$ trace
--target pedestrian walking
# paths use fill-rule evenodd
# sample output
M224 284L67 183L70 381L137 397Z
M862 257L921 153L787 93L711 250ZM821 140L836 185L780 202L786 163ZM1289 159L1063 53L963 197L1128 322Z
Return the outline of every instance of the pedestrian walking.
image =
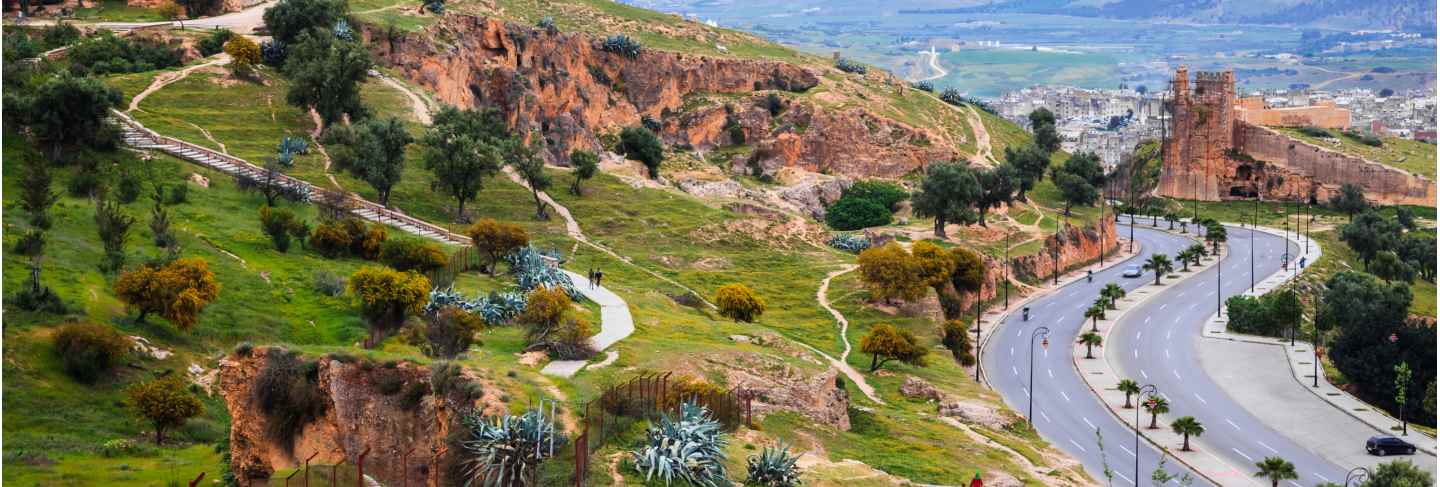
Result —
M603 275L603 271L596 270L595 277L595 284L598 286L602 286Z

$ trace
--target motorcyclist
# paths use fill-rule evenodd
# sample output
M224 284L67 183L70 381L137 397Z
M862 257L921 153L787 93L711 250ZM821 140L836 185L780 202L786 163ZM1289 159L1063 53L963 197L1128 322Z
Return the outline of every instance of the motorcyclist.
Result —
M1087 270L1087 282L1093 282L1093 270Z
M1024 307L1022 311L1023 315L1023 321L1028 321L1030 314L1030 307L1026 306L1027 307Z

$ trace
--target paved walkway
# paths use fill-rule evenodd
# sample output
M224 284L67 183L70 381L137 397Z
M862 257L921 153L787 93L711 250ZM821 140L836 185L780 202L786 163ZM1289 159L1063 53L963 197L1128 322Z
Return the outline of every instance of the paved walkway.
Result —
M603 350L632 334L635 329L633 319L625 301L613 292L601 286L591 287L587 278L576 273L566 270L565 274L570 277L576 289L587 298L601 306L601 332L591 337L591 344L596 351ZM556 360L549 363L541 370L543 374L569 378L585 368L588 362L584 360Z
M124 31L141 28L161 26L182 27L193 29L214 29L223 28L244 34L253 33L256 28L263 25L263 12L277 2L267 1L242 10L217 16L181 21L121 22L92 22L66 19L64 22L115 31ZM26 19L25 26L39 26L54 25L57 21L53 19Z

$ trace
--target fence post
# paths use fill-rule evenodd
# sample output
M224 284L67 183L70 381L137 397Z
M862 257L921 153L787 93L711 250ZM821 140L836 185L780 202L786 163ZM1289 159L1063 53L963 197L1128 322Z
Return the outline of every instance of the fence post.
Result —
M189 482L189 487L196 487L199 482L205 477L205 472L202 471L197 477Z
M402 483L403 487L408 487L409 474L408 465L408 458L414 450L413 446L405 452L402 456Z
M358 470L356 487L364 487L364 460L370 451L370 447L368 445L365 450L359 455L357 463L357 470Z
M321 452L317 451L305 459L304 464L304 475L303 484L305 487L309 487L309 474L308 470L310 461Z
M745 403L746 425L749 428L754 429L752 421L752 405L753 395L747 392L745 395Z
M432 467L430 471L435 473L435 482L430 482L431 477L428 472L426 477L427 483L427 487L434 485L438 486L440 482L439 461L440 456L444 454L448 451L448 446L443 446L433 450L431 462Z

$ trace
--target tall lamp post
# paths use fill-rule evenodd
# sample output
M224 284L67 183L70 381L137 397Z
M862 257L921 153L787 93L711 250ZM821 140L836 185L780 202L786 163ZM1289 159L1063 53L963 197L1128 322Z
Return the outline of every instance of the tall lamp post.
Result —
M1029 387L1030 391L1028 399L1027 421L1033 425L1033 408L1034 396L1038 393L1034 390L1033 383L1034 370L1033 363L1033 351L1036 338L1041 338L1041 347L1048 349L1048 340L1049 328L1045 326L1041 326L1033 331L1030 339L1029 362Z
M1002 265L1002 271L1004 290L1005 309L1008 310L1009 302L1008 296L1009 292L1008 273L1008 269L1010 261L1010 239L1012 231L1008 229L1005 236L1005 259Z
M1346 487L1350 487L1352 484L1352 480L1357 485L1363 484L1371 475L1370 471L1364 467L1356 467L1347 472L1346 479L1344 485Z
M1140 451L1139 442L1141 425L1140 420L1140 407L1136 407L1134 428L1135 432L1135 459L1134 474L1136 479L1140 479L1139 472L1139 467L1140 461L1138 455ZM1153 397L1158 394L1158 387L1153 384L1147 384L1141 388L1138 397L1146 397L1147 395Z
M1322 283L1311 288L1314 298L1314 313L1312 319L1313 340L1312 344L1313 360L1313 369L1312 373L1313 381L1312 388L1318 388L1319 375L1319 363L1321 359L1319 348L1321 344L1320 326L1321 320L1322 298L1325 288Z
M1250 289L1253 293L1255 285L1255 270L1254 247L1254 236L1255 232L1258 227L1258 220L1259 204L1260 200L1259 192L1257 189L1255 198L1254 213L1252 220L1252 226L1249 233L1250 245Z

